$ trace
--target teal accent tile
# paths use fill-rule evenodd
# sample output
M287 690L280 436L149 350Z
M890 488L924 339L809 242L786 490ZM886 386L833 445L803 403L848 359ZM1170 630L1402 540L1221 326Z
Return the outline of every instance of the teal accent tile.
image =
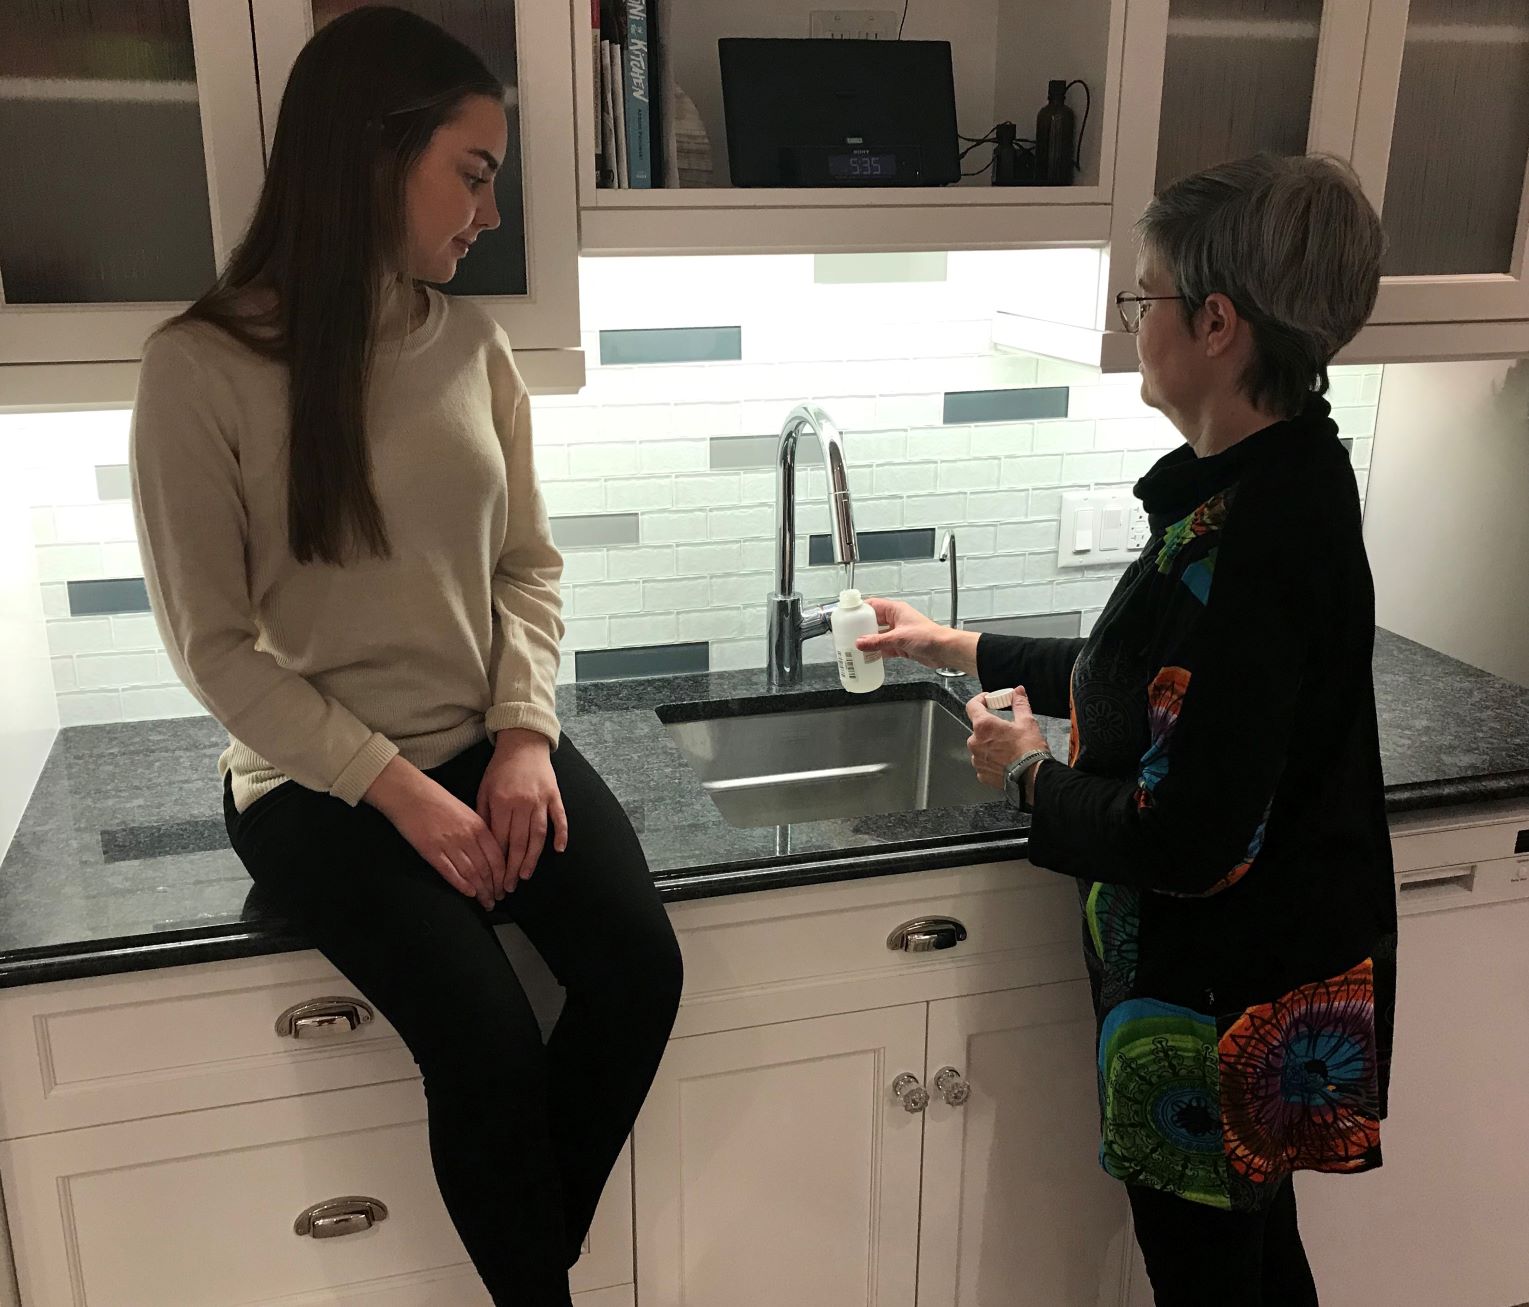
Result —
M943 421L948 424L1011 421L1025 421L1068 417L1069 408L1069 388L1064 386L992 389L948 392L944 395Z
M619 365L724 361L739 361L741 357L741 326L736 326L600 330L599 335L600 364Z

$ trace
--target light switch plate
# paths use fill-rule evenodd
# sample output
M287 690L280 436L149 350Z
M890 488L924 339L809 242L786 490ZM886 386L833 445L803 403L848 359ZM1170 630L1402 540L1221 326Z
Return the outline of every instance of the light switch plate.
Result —
M1150 534L1147 518L1138 501L1130 494L1099 492L1066 492L1062 498L1060 541L1057 558L1058 568L1078 568L1126 564L1134 560L1145 546ZM1114 525L1123 519L1125 527L1123 535Z

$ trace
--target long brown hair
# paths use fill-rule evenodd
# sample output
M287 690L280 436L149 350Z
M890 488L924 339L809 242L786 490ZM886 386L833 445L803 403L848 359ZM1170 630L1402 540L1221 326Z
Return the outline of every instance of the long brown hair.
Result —
M380 291L388 275L401 275L406 263L405 181L436 130L474 94L503 99L504 86L469 48L429 21L397 7L369 6L347 13L320 29L297 56L283 94L267 175L250 227L214 286L179 318L212 322L261 355L285 362L289 373L288 534L291 551L300 562L342 563L360 551L385 558L391 551L374 490L364 424L365 395L376 341ZM252 312L250 291L269 293L269 304Z

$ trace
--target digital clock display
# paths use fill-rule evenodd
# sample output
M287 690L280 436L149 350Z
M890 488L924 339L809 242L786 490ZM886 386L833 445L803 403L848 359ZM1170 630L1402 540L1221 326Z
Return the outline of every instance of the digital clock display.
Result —
M887 181L895 179L897 172L897 156L893 153L879 153L862 150L840 153L831 153L828 157L828 169L830 177L836 181Z

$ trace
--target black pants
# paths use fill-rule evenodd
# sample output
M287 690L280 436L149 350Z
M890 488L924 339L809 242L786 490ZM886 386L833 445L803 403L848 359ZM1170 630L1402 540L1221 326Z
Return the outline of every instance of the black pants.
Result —
M432 1160L442 1197L467 1251L496 1304L535 1307L570 1304L567 1270L577 1259L602 1189L654 1077L676 1012L682 982L679 950L631 825L606 786L566 737L551 757L568 818L569 843L563 855L546 850L533 876L502 902L498 912L519 924L566 992L565 1007L545 1046L533 1013L482 906L445 883L380 813L288 782L238 814L226 795L225 813L232 846L262 890L397 1029L423 1072ZM483 743L428 774L471 807L493 748Z
M1141 1248L1158 1307L1318 1307L1316 1289L1298 1232L1293 1182L1287 1181L1266 1211L1231 1212L1196 1203L1154 1189L1127 1185L1138 1244Z

